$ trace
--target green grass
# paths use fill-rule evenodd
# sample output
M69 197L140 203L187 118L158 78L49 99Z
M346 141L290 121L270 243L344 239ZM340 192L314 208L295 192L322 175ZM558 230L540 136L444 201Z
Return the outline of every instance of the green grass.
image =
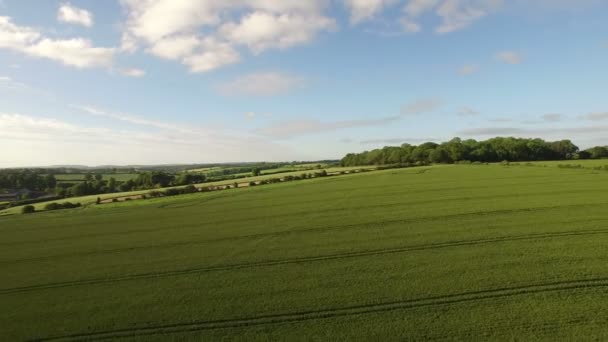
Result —
M608 173L585 169L456 165L381 171L248 188L104 205L72 210L0 217L0 303L0 334L6 341L69 336L66 340L128 337L132 340L392 340L415 339L486 340L602 340L608 338L608 271L606 264L608 257Z
M545 161L533 162L530 164L540 166L557 167L560 165L579 165L584 168L588 168L601 167L608 166L608 159L598 159L596 160L577 160L555 161Z

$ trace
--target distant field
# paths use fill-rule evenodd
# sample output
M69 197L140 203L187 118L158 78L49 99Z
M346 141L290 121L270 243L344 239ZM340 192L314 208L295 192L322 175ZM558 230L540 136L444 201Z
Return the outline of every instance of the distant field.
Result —
M59 182L74 181L84 181L86 174L56 174L55 177ZM115 178L117 181L122 182L127 181L138 176L134 173L120 173L118 174L103 174L103 179L108 180L111 178Z
M311 173L318 172L321 170L312 170L308 171L304 171L288 172L274 175L262 175L254 177L248 177L230 180L203 183L195 185L199 188L213 186L219 186L232 185L236 182L240 184L240 186L245 186L252 181L257 182L268 179L273 178L289 176L298 176L304 173ZM83 205L90 205L96 203L97 198L103 200L115 198L119 198L145 194L149 193L152 189L150 190L142 190L126 192L113 193L66 198L65 201L69 201L75 203L80 203ZM360 167L337 167L325 169L328 173L348 172L356 170L372 170L376 168L375 166L362 166ZM0 216L6 215L19 214L21 211L21 207L14 207L0 211ZM43 210L46 204L53 202L61 202L65 200L44 202L33 204L36 210ZM183 186L178 186L175 188L179 188ZM155 189L159 191L164 189Z
M555 161L546 161L532 162L531 164L535 165L548 166L556 167L560 165L580 165L585 168L602 167L608 165L608 159L598 159L596 160L577 160Z
M0 217L0 303L0 336L7 341L59 338L66 340L124 339L141 341L194 340L456 340L604 340L608 338L608 172L552 167L507 167L499 165L454 165L380 171L231 190L129 202L54 212Z

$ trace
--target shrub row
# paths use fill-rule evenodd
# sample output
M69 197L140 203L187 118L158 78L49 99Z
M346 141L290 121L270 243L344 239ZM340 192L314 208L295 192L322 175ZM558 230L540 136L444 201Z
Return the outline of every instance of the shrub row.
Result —
M45 211L66 209L77 208L81 206L81 204L79 203L63 202L65 203L50 203L48 204L44 207Z

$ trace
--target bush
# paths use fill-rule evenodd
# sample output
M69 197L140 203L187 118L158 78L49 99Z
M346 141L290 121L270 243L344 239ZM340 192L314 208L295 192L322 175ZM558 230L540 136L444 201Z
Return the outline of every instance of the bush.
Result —
M44 210L56 210L61 209L61 208L60 204L56 203L48 203L44 208Z
M35 207L31 205L27 205L23 207L21 211L23 215L24 214L28 214L36 212L35 211Z
M118 202L118 199L117 198L113 198L112 201L114 203Z
M252 181L250 181L249 184L249 186L256 186L257 185L256 182Z
M44 209L48 211L64 209L68 209L80 207L81 205L82 204L78 203L65 202L61 204L59 203L50 203L45 206Z

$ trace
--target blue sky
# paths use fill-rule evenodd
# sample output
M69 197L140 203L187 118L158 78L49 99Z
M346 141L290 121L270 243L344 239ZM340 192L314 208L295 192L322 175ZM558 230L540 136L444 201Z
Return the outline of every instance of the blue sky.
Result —
M2 147L0 167L69 164L141 164L332 159L354 152L406 142L444 141L454 137L484 139L496 136L518 136L551 139L569 138L582 147L608 144L608 87L608 3L600 0L237 0L141 0L102 1L0 0L0 143Z

